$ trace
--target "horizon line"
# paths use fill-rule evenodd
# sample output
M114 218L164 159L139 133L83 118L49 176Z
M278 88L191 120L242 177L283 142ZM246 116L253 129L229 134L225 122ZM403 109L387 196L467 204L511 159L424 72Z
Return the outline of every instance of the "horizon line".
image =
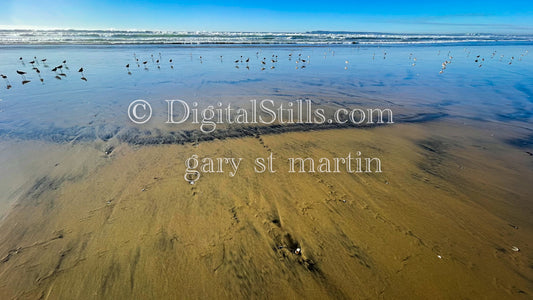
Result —
M445 35L452 35L456 34L473 35L485 34L498 35L533 35L533 32L524 33L512 32L466 32L462 31L452 32L430 32L424 31L418 32L410 31L412 32L372 31L337 30L328 30L322 29L318 30L298 31L245 31L223 30L182 30L160 29L138 29L132 28L128 29L112 28L99 29L91 28L93 29L86 28L46 27L22 26L0 25L0 30L10 30L17 31L15 30L50 31L107 31L111 32L114 31L137 32L193 32L216 33L298 33L308 33L306 34L315 33L331 33L348 34L352 33L371 34L421 34L436 35L440 34Z

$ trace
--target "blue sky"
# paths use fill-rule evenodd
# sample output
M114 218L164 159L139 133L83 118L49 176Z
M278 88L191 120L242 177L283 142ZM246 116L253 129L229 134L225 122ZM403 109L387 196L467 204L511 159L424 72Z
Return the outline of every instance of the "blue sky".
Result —
M319 1L281 1L277 0L261 2L249 1L197 1L137 0L131 1L117 0L113 1L91 0L0 0L0 28L38 28L111 29L135 29L193 31L299 31L322 30L397 32L461 33L468 32L519 33L533 33L533 1L496 1L492 0L482 1L454 0L432 1L392 1L388 0L344 1L327 0Z

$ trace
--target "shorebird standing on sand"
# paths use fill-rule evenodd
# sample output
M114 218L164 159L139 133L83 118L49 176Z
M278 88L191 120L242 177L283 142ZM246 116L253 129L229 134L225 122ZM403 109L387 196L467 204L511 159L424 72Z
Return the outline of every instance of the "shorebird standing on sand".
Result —
M18 70L17 71L16 70L17 74L21 75L22 79L25 80L26 80L25 76L26 72Z
M78 72L81 73L82 77L81 76L81 80L86 81L87 81L87 80L84 75L84 71L83 67L79 69Z
M23 78L22 84L24 85L30 82L30 81L25 78L25 76L26 72L18 70L16 71L20 76L21 74L22 80Z
M6 84L6 89L10 89L11 87L11 85L9 81L7 76L3 74L0 74L0 78L1 77L5 80Z

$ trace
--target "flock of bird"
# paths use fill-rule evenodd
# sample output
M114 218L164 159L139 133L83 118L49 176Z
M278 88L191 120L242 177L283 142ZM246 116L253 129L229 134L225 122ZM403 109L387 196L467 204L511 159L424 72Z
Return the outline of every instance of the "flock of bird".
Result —
M261 72L267 69L275 69L279 60L279 56L274 54L270 57L261 57L260 52L256 52L256 62L252 61L250 57L240 56L239 58L232 60L236 69L244 68L249 70L251 66L254 66L258 61ZM157 57L152 54L150 59L146 60L140 60L134 52L134 62L125 65L129 75L132 75L130 67L136 64L139 69L142 65L145 71L149 70L150 62L160 70L163 62L162 55L160 52ZM303 58L301 53L296 54L290 53L288 55L288 61L294 61L296 65L294 69L304 69L310 65L311 57L309 56ZM441 68L438 74L442 74L446 69L448 65L452 63L454 57L451 54L450 50L446 56L446 60L441 64ZM417 63L417 59L411 52L408 58L412 67L415 67ZM477 55L474 62L479 64L479 67L482 67L485 60L481 55ZM324 59L329 55L335 56L335 51L329 49L329 52L324 52ZM528 54L527 49L524 53L520 54L519 61ZM199 55L198 60L201 65L204 61L204 57L200 56ZM174 69L173 59L169 59L170 68ZM347 70L350 62L346 59L344 69ZM384 50L382 58L383 60L387 59L387 52ZM515 57L512 55L508 64L511 65ZM465 48L465 52L467 52L467 59L469 56L471 51ZM495 57L497 50L492 53L491 60ZM372 56L373 62L376 58L375 51ZM220 62L224 62L224 58L221 54L220 58ZM504 59L504 55L501 55L499 60L500 62ZM192 52L190 55L191 60L194 60ZM441 52L439 49L437 56L441 56Z
M128 75L132 75L131 68L136 65L138 68L142 68L148 72L150 66L153 66L160 70L163 63L162 54L158 52L158 55L151 54L149 59L145 60L137 57L135 52L133 56L134 61L125 65ZM260 52L256 52L256 61L258 61L261 70L271 69L275 69L279 59L278 55L273 54L272 56L267 59L267 57L260 58ZM253 62L250 57L245 57L241 55L241 57L234 60L234 66L236 69L243 68L250 69L250 66ZM309 57L303 58L300 52L297 57L295 56L296 69L300 68L305 69L310 62ZM172 58L167 60L171 69L174 69L174 62ZM200 56L197 58L202 65L204 61L204 57ZM293 60L293 54L290 53L288 58L289 62ZM224 57L220 55L220 62L224 62ZM191 60L194 60L192 52L190 55Z
M35 72L38 77L40 82L44 84L44 79L42 75L42 71L50 68L47 63L47 59L45 58L39 60L35 57L30 61L25 61L23 57L19 57L19 62L23 68L27 67L27 64L31 65L31 72ZM62 63L50 69L54 78L58 80L62 80L62 78L67 77L66 70L70 70L65 59ZM22 80L22 86L32 82L25 77L27 76L29 71L16 70L16 74L20 76ZM11 89L12 85L7 75L1 73L0 76L4 81L6 85L6 89ZM87 79L84 74L84 70L83 67L78 70L81 76L80 80L87 81Z
M452 63L454 57L451 55L451 51L449 51L446 56L447 58L441 65L441 69L438 74L440 74L444 73L448 65ZM478 66L480 68L482 67L484 62L485 62L485 58L478 54L474 60L474 61ZM416 57L412 57L414 56L410 52L409 59L413 61L412 66L416 66ZM525 49L525 52L520 54L520 56L517 60L521 61L523 57L527 55L529 51ZM466 48L465 47L463 51L467 53L466 57L469 58L471 53L471 51ZM515 58L514 56L511 56L511 58L508 62L508 66L512 64ZM497 51L495 50L490 57L490 59L494 59L496 55ZM506 55L500 55L499 61L502 62L505 56ZM440 50L439 50L437 55L440 56Z
M268 69L275 69L280 58L277 54L268 55L268 58L260 52L255 52L255 59L248 57L242 56L232 59L232 65L237 69L244 68L250 70L251 66L258 66L261 71ZM142 68L147 71L152 67L160 69L164 64L174 70L174 61L171 57L164 60L161 52L157 55L151 54L148 59L140 59L135 52L133 55L133 61L125 65L128 75L132 75L132 70L135 66L138 68ZM41 75L41 71L49 68L46 58L38 60L36 56L30 61L25 61L21 56L19 59L20 64L24 67L31 64L31 70L36 73L41 83L44 83L44 79ZM295 62L295 69L306 69L310 64L311 60L311 56L303 56L302 53L295 54L291 52L286 58L290 62ZM60 80L64 77L68 77L64 70L70 70L65 59L62 63L50 69L55 79ZM448 65L452 63L454 58L449 50L438 74L442 74L446 69ZM32 82L26 78L27 71L17 70L16 73L22 78L22 86ZM478 54L473 60L481 68L486 59ZM0 76L5 82L7 90L13 87L7 75L0 74ZM408 58L412 67L416 67L417 59L411 52ZM78 70L81 80L87 81L83 67ZM323 53L325 58L329 55L335 56L335 51L330 49ZM350 62L347 59L344 63L344 69L347 70ZM520 54L519 61L528 54L527 49L524 53ZM465 48L466 58L470 57L471 51ZM508 63L510 66L516 58L512 55ZM489 59L494 59L498 51L494 51ZM384 50L382 58L387 60L387 52ZM505 57L503 54L499 56L499 61L503 61ZM221 54L219 57L221 63L224 63L224 58ZM199 62L203 64L204 58L199 56ZM373 62L376 58L375 51L372 56ZM191 62L194 59L192 52L190 55ZM441 56L440 49L437 55Z

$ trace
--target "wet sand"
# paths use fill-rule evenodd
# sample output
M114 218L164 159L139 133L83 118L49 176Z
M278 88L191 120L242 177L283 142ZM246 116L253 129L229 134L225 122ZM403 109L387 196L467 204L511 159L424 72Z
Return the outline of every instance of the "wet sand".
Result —
M257 135L194 143L138 146L118 141L111 153L105 155L105 145L76 143L58 145L28 141L23 142L3 141L8 144L56 148L54 153L70 153L27 164L37 172L26 187L14 177L11 186L20 186L16 204L0 225L0 298L56 299L205 298L363 298L529 298L533 293L533 239L532 202L533 159L530 144L520 147L504 141L515 132L505 126L480 126L481 122L448 119L373 128L353 128ZM383 173L353 174L288 173L287 157L341 157L356 151L382 159ZM185 160L192 154L215 157L241 157L245 158L235 178L226 174L206 174L193 186L184 180ZM252 159L271 154L276 157L277 174L254 174ZM19 159L33 157L34 153L18 151ZM294 254L295 248L301 248L301 255Z
M216 46L124 45L0 46L0 68L9 76L0 92L0 299L34 299L291 298L302 297L314 299L412 298L529 298L533 292L532 231L533 157L531 65L528 44L475 44L422 46ZM244 127L222 124L211 134L201 133L197 124L166 125L166 99L197 100L202 107L219 102L246 109L251 99L267 99L286 104L302 98L331 113L335 109L391 108L395 124L356 126L334 124L248 125ZM383 173L288 173L288 157L331 158L358 152L364 157L379 157ZM235 178L226 173L204 174L193 186L184 180L185 160L195 153L201 157L243 157ZM145 99L153 105L154 119L143 125L134 125L127 117L128 104L135 99ZM276 174L254 172L253 159L274 155ZM24 70L30 83L22 84L16 70ZM31 57L41 62L39 74L32 68ZM51 70L60 63L62 76Z

